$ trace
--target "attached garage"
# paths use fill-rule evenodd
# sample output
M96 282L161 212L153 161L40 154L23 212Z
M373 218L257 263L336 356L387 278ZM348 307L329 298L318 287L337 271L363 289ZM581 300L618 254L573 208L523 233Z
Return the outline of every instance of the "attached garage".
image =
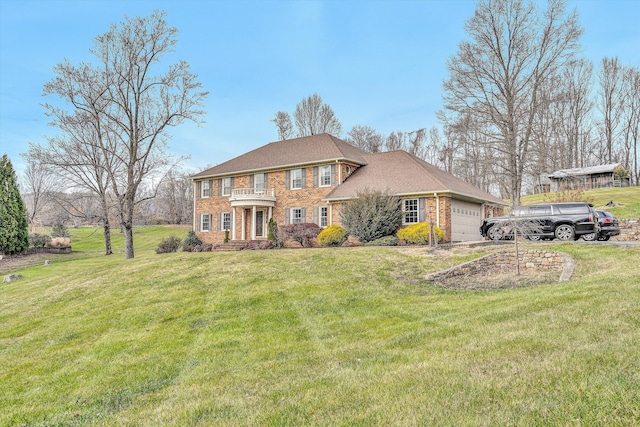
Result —
M476 241L483 240L479 229L482 218L482 204L458 200L453 199L451 203L451 208L452 212L451 235L452 241Z

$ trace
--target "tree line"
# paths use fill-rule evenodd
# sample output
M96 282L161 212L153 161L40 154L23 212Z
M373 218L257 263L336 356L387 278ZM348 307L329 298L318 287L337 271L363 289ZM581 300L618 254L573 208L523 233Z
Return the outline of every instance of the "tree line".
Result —
M470 39L459 44L458 52L447 62L449 77L443 84L443 110L436 112L442 128L420 129L383 135L370 126L356 124L343 136L346 141L370 153L403 149L485 190L518 204L522 193L531 192L542 176L557 170L620 162L629 173L631 182L637 186L640 182L640 171L638 163L638 142L640 130L640 66L624 66L617 57L605 58L597 65L579 56L579 40L582 33L576 10L568 12L564 0L549 0L543 11L535 3L515 0L482 0L477 3L475 14L464 25ZM316 93L296 105L293 121L287 112L278 111L273 119L280 139L326 132L341 137L342 125L331 108Z

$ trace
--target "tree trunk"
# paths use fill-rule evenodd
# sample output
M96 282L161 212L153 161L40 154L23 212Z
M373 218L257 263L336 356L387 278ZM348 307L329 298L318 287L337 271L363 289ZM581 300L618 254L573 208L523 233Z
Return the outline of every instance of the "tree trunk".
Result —
M112 250L111 240L110 229L110 225L107 219L104 222L104 233L103 231L105 242L105 255L110 255L113 253Z

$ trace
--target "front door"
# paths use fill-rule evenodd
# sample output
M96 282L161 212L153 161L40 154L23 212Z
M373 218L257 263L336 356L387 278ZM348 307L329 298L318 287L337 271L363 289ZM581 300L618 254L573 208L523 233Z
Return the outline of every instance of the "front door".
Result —
M256 237L265 237L264 230L265 232L265 211L263 210L257 210L256 213L255 234Z

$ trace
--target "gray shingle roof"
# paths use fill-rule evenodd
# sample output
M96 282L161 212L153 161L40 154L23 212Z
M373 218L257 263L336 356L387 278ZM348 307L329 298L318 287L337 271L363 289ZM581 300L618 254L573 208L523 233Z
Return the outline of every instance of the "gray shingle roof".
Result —
M385 191L399 196L406 195L437 193L452 193L464 198L504 205L504 201L462 180L431 164L416 157L405 151L400 150L387 152L363 155L368 165L358 169L341 185L336 187L324 200L341 200L353 198L359 192L364 190Z
M320 134L287 140L273 142L258 148L192 176L193 179L220 176L258 171L337 160L348 160L360 165L366 164L364 158L365 152L339 139L328 134Z

